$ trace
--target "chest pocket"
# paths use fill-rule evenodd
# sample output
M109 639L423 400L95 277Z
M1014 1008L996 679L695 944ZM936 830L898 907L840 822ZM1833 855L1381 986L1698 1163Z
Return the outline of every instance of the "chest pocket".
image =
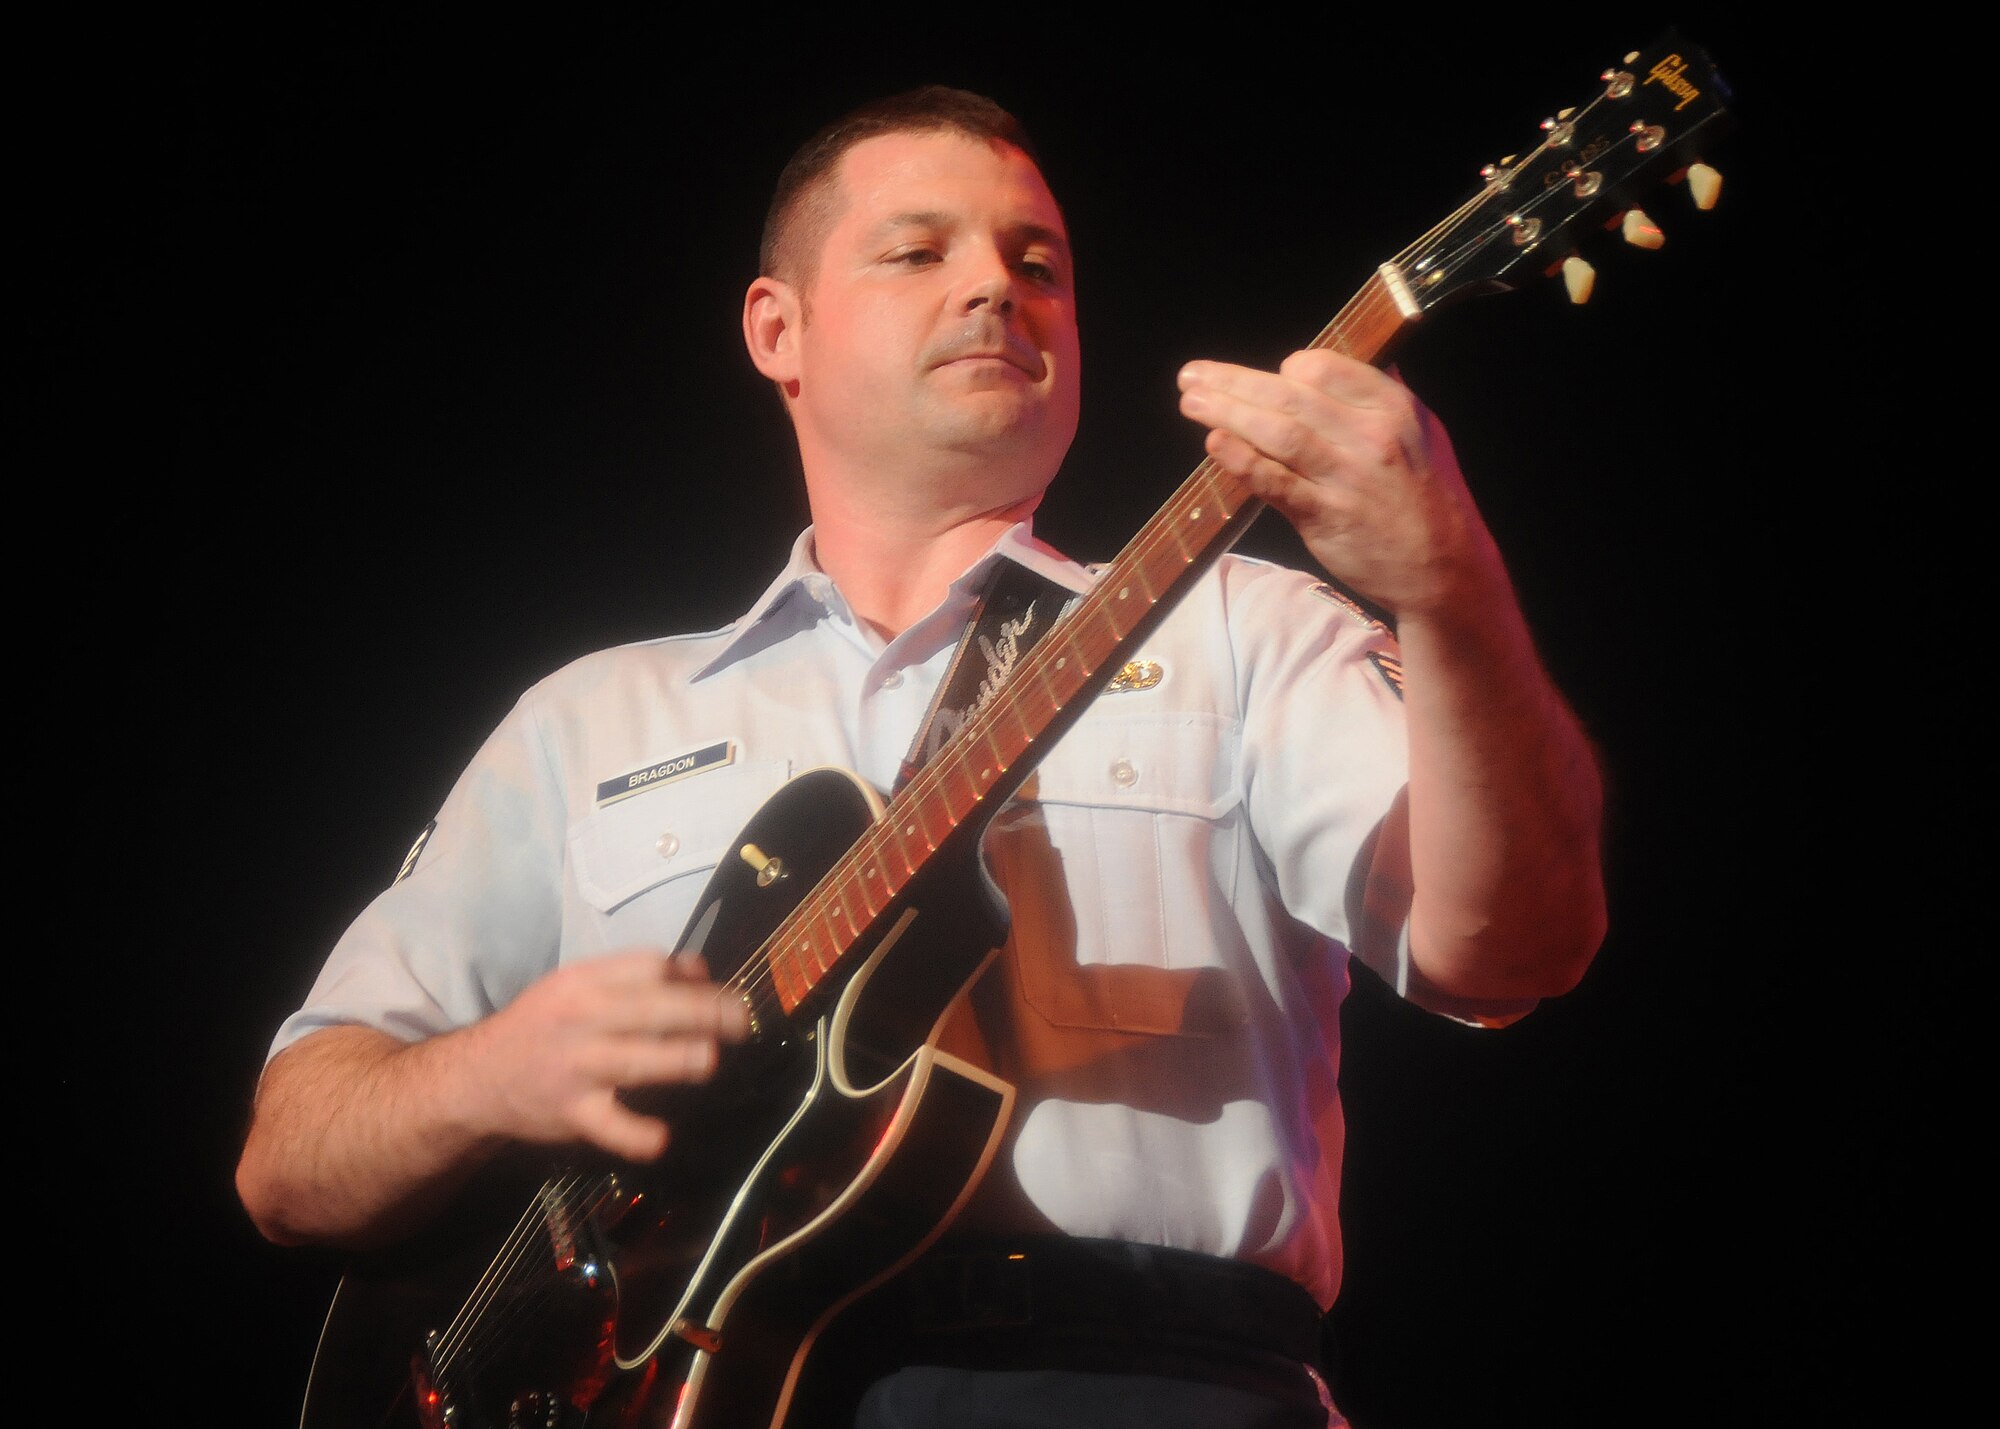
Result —
M1242 996L1226 960L1230 894L1241 830L1236 722L1208 713L1162 711L1085 717L1049 754L988 841L989 865L1010 900L1019 995L1037 1017L1060 1029L1203 1037L1222 1035L1242 1022Z
M747 761L647 791L596 810L574 824L567 838L574 883L580 897L606 921L606 940L673 945L711 873L760 804L785 782L791 770L786 760Z

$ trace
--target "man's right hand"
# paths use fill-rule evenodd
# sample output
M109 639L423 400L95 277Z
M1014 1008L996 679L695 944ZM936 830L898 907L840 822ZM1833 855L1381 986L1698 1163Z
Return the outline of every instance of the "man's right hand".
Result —
M511 1004L467 1030L468 1050L486 1070L479 1091L490 1099L484 1116L494 1131L512 1140L556 1144L580 1141L631 1161L649 1161L664 1152L671 1131L663 1120L636 1111L618 1094L663 1086L703 1083L714 1073L723 1044L741 1042L749 1033L748 1013L742 1002L710 982L700 958L634 950L567 964L542 977Z
M566 965L540 978L508 1006L469 1027L409 1044L363 1025L330 1027L309 1034L273 1058L263 1074L237 1175L238 1192L259 1229L275 1242L371 1245L395 1237L425 1220L472 1175L509 1144L590 1145L635 1162L659 1156L668 1141L668 1126L622 1102L620 1092L705 1081L716 1067L722 1046L748 1036L748 1010L709 980L700 960L635 949Z

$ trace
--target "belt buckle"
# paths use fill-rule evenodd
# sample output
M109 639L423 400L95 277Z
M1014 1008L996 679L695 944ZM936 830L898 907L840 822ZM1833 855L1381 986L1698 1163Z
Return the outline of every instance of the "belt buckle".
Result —
M1025 1326L1033 1322L1032 1268L1024 1254L970 1254L950 1253L921 1260L911 1282L911 1310L915 1329L945 1331L991 1329Z

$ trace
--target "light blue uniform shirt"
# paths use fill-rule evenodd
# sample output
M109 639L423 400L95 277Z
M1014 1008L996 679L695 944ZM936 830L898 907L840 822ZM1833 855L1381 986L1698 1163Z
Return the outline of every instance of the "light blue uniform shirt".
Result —
M1127 688L1106 692L1047 754L986 839L987 860L1013 911L1011 946L975 994L999 977L1021 1044L993 1049L1003 1074L1020 1085L1010 1168L1037 1212L1064 1230L1244 1258L1290 1275L1329 1305L1339 1282L1338 1192L1343 1133L1338 1097L1339 1019L1366 843L1406 780L1406 747L1393 636L1307 575L1226 555L1143 646ZM411 1041L467 1024L501 1007L558 964L636 945L673 946L711 872L760 803L793 775L833 764L889 790L994 559L1013 559L1079 592L1094 578L1016 527L954 585L936 611L888 643L856 621L801 535L786 568L741 620L720 631L626 645L575 661L528 690L456 783L418 855L339 940L304 1006L279 1029L273 1053L317 1028L359 1022ZM1408 991L1400 928L1375 929L1357 949L1395 987ZM1436 1010L1471 1017L1525 1010L1437 1003Z

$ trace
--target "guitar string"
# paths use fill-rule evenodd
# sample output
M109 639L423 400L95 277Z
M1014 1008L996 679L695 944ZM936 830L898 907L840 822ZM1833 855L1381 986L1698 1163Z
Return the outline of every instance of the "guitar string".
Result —
M552 1246L546 1246L538 1234L523 1247L522 1262L514 1267L516 1280L522 1279L522 1266L535 1261L526 1292L510 1296L497 1315L489 1312L475 1328L475 1337L468 1340L463 1353L475 1366L506 1357L504 1353L521 1342L521 1328L546 1322L545 1307L565 1289L566 1280ZM555 1199L554 1214L560 1217L563 1240L574 1242L580 1238L580 1228L603 1206L614 1183L612 1177L572 1177ZM588 1194L579 1194L587 1184ZM573 1260L577 1247L571 1246Z
M517 1272L546 1219L546 1209L549 1186L545 1185L523 1213L501 1250L490 1263L459 1312L441 1334L432 1358L441 1371L454 1363L477 1331L493 1301ZM561 1179L574 1182L574 1173Z
M476 1367L482 1348L506 1337L506 1333L525 1311L523 1296L509 1296L499 1318L490 1313L492 1305L507 1288L522 1278L523 1267L542 1258L540 1242L546 1232L552 1208L568 1222L580 1221L589 1212L580 1210L576 1190L586 1179L582 1173L569 1173L543 1185L461 1311L441 1337L433 1358L441 1373L463 1359ZM554 1279L543 1275L544 1298Z
M807 962L818 975L831 970L819 965L819 941L812 936L814 925L834 930L836 916L853 926L847 895L859 893L855 903L867 913L863 928L886 910L917 870L904 855L905 875L889 889L889 900L877 909L861 866L883 867L894 826L905 819L887 815L902 808L916 812L913 829L924 830L925 857L936 848L920 816L927 804L945 802L947 838L960 819L949 816L951 802L936 799L954 763L991 732L1000 712L991 705L972 720L944 757L931 761L869 829L725 984L760 1011L782 1010L782 996L776 985L778 951L795 940L814 954ZM1513 197L1512 184L1489 183L1391 261L1405 272L1436 259L1434 271L1446 276L1469 260L1469 256L1516 228L1508 219L1532 213L1564 197L1564 185L1550 185L1509 208L1505 218L1472 227L1469 239L1447 253L1447 241L1467 228L1467 219L1498 200ZM1372 330L1390 316L1396 301L1383 284L1373 278L1308 346L1345 349L1350 334ZM1145 569L1174 523L1156 518L1119 557L1105 575ZM1205 459L1176 492L1160 515L1180 514L1187 501L1200 496L1221 471ZM1036 672L1047 684L1049 640L1031 650L1014 678L1018 689ZM1552 135L1506 171L1517 179L1545 157L1556 143ZM1607 99L1599 95L1565 123L1573 127ZM836 965L844 948L836 946L832 957Z
M520 1261L524 1245L531 1241L543 1219L546 1191L544 1186L524 1211L499 1252L488 1265L458 1313L441 1333L433 1358L439 1365L447 1365L456 1355L464 1338L475 1328L480 1317Z
M553 1254L542 1249L540 1242L549 1217L535 1215L537 1208L547 1206L551 1195L565 1224L565 1235L574 1235L573 1227L592 1218L610 1198L616 1184L614 1177L573 1174L545 1186L528 1218L538 1222L511 1260L507 1275L495 1281L478 1314L466 1324L448 1359L455 1368L460 1360L469 1379L493 1363L504 1361L522 1341L521 1330L547 1322L546 1306L564 1287L564 1278L553 1266ZM520 1269L528 1256L543 1262L526 1292L509 1296L497 1314L492 1311L491 1298L510 1281L520 1279ZM577 1194L588 1183L588 1194Z
M1493 243L1515 226L1509 220L1518 217L1524 222L1538 218L1540 210L1568 203L1572 195L1579 198L1594 197L1575 193L1573 180L1590 170L1573 174L1565 173L1559 177L1573 182L1546 182L1539 192L1530 191L1511 207L1507 218L1474 231L1468 240L1443 258L1437 271L1448 272L1470 261L1476 252ZM1628 131L1591 157L1589 161L1593 165L1620 153L1628 146L1637 148L1638 134ZM1518 178L1557 146L1552 138L1545 142L1525 160L1510 171ZM1495 185L1478 199L1515 197L1513 187ZM1577 117L1569 122L1573 125L1605 100L1599 99L1583 109Z

